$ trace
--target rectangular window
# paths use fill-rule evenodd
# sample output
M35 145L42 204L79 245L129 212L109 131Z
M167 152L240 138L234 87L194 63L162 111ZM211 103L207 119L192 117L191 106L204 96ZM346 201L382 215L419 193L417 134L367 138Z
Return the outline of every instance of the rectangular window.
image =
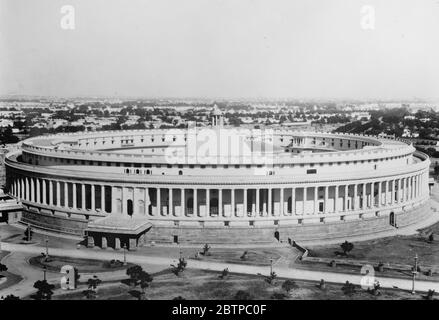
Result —
M316 174L317 172L317 170L315 169L308 169L307 172L307 174Z

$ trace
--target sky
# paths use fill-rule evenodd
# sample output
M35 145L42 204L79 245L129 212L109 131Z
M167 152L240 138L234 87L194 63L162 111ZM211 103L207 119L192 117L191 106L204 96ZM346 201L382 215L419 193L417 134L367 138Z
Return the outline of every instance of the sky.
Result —
M0 0L0 95L29 95L71 97L80 96L122 97L263 98L338 99L439 99L439 0L176 0ZM60 11L66 4L74 7L74 29L63 29L60 22L66 14ZM362 11L365 5L374 8L374 28L363 28L372 11Z

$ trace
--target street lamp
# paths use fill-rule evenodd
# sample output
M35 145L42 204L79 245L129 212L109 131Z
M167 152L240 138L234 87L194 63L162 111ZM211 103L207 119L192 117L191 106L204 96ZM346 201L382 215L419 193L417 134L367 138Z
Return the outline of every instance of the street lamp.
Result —
M123 249L124 249L123 254L124 252L124 260L123 264L124 266L127 265L126 256L126 251L127 247L126 244L124 244Z
M273 272L273 258L270 258L270 276Z
M47 236L45 239L46 253L46 259L50 258L49 257L48 245L49 239Z
M415 254L414 267L412 274L413 272L412 285L412 290L411 294L415 294L415 279L417 274L418 264L418 258L417 254Z

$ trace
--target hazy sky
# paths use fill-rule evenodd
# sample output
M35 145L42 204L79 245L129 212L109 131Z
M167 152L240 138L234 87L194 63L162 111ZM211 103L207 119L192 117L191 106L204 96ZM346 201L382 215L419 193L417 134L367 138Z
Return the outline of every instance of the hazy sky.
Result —
M439 0L158 0L0 0L0 94L18 94L72 96L206 97L367 98L399 99L408 98L438 99L439 95ZM75 9L75 30L64 30L59 26L62 15L60 10L63 5L72 5ZM363 5L372 5L375 9L375 30L364 30L361 26Z

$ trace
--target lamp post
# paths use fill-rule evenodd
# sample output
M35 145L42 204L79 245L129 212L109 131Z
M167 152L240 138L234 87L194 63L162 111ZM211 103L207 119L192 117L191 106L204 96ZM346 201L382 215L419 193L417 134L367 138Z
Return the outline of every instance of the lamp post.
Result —
M417 254L415 254L414 263L414 268L412 274L413 272L412 285L412 290L411 294L415 294L415 279L417 274L418 264L418 258Z
M127 248L125 243L123 247L124 251L123 249L124 256L124 260L123 264L124 266L127 265L126 256L126 248Z
M49 240L47 236L45 239L46 254L46 258L50 257L49 256L48 244Z
M270 276L273 272L273 258L270 258Z

